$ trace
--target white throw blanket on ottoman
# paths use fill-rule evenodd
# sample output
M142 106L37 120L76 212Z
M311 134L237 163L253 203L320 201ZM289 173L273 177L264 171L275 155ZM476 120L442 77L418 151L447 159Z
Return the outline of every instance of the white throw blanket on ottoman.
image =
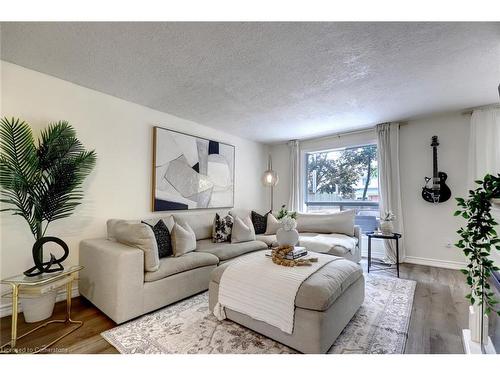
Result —
M320 253L326 253L330 251L335 247L339 247L343 248L347 252L353 253L355 248L357 244L357 239L346 235L340 234L319 234L319 235L308 237L310 236L301 236L299 245L305 247L308 251L312 251Z
M309 253L309 257L317 257L318 261L309 266L287 267L274 264L270 257L265 256L265 250L235 259L224 272L220 279L218 301L214 309L214 314L220 321L226 318L224 307L245 314L254 319L262 321L276 327L289 334L293 333L295 309L295 298L302 283L312 274L335 259L342 259L331 255Z

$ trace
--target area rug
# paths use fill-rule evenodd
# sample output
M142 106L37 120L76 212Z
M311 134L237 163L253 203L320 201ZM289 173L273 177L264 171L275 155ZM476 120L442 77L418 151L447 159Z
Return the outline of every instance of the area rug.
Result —
M101 333L103 337L121 353L126 354L144 353L149 354L220 354L224 353L237 354L289 354L297 352L290 348L228 320L219 321L208 311L208 293L205 292ZM338 354L347 353L370 354L399 354L404 352L416 283L415 281L366 274L366 290L364 303L330 349L329 353Z

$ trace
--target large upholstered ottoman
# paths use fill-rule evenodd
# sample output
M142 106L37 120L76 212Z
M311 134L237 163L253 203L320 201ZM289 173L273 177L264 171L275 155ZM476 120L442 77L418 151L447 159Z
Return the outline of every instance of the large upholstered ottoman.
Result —
M261 321L256 320L247 315L225 308L226 318L304 353L326 353L362 304L364 299L365 284L361 266L346 259L335 257L336 259L318 270L302 283L298 291L295 301L295 313L294 328L292 334L288 334L278 328ZM224 271L232 264L230 262L221 265L212 271L209 289L209 306L211 312L218 301L219 284Z

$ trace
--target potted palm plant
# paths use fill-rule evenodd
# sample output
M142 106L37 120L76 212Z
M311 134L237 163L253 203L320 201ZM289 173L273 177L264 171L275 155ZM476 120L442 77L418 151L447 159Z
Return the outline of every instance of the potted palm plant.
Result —
M35 240L32 253L35 266L25 272L26 277L62 270L62 261L67 257L69 249L60 238L45 236L50 223L70 216L83 199L82 183L95 166L96 160L95 151L87 151L76 137L76 131L65 121L49 124L47 128L41 132L39 139L35 142L30 126L25 122L18 119L3 118L0 122L0 195L1 211L9 211L25 220ZM41 296L47 300L46 305L40 303L32 304L29 300L21 301L25 317L28 321L42 320L51 315L56 294L52 296ZM43 245L48 242L55 242L63 248L65 254L58 259L50 253L50 260L44 262ZM31 312L30 306L37 307L45 313ZM46 306L52 302L52 309Z

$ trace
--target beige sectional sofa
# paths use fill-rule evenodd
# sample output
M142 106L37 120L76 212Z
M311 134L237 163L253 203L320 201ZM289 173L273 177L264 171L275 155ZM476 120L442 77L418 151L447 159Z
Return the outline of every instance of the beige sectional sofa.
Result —
M137 247L126 245L113 239L115 220L108 220L108 238L84 240L80 244L80 264L85 267L80 273L79 292L113 320L117 323L121 323L188 297L208 289L210 274L219 263L249 252L266 249L267 245L259 240L233 244L229 243L215 243L211 242L213 221L215 213L193 213L195 214L166 215L164 219L171 217L175 220L186 220L195 233L197 242L196 250L178 257L170 257L158 259L158 264L149 265L149 270L145 270L145 251ZM154 236L151 231L152 251L155 251ZM140 223L140 220L131 220L130 223Z
M80 264L85 267L80 273L79 292L113 320L117 323L121 323L193 295L208 289L211 273L218 265L247 253L266 249L276 241L275 236L257 236L256 240L238 243L212 243L212 229L215 212L166 215L163 219L187 222L194 231L196 238L196 250L178 257L169 257L158 259L156 243L153 232L143 226L134 226L142 228L140 243L121 242L116 240L116 220L108 220L108 238L83 240L80 244ZM357 243L356 249L351 253L339 254L339 249L332 248L329 253L357 262L361 259L360 252L361 237L360 229L356 227L354 232ZM234 216L243 217L250 214L250 210L233 210L229 213ZM315 233L308 232L300 236L314 236ZM140 220L126 221L132 223L140 223ZM135 233L127 233L128 237L133 237ZM228 212L218 212L224 216Z

